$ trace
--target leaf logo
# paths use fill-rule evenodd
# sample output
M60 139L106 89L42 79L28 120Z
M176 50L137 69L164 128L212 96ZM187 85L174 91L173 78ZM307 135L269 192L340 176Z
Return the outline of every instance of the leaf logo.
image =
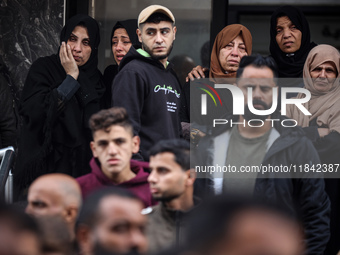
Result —
M207 84L203 83L200 84L202 84L212 91L215 94L219 101L222 107L222 102L220 97L216 90L214 88ZM200 87L198 88L202 90L205 92L211 97L215 104L216 107L217 105L217 103L214 96L213 95L210 91L204 88Z

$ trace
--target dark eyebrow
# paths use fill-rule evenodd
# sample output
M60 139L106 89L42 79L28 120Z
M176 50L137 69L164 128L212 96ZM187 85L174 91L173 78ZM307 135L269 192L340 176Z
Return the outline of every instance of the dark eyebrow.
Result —
M70 38L72 36L78 38L75 34L71 33Z
M155 28L149 27L151 28L147 28L146 31L154 31L158 29Z
M128 38L129 40L129 37L127 36L122 35L121 37L124 38ZM114 39L118 38L118 36L113 36L112 39Z

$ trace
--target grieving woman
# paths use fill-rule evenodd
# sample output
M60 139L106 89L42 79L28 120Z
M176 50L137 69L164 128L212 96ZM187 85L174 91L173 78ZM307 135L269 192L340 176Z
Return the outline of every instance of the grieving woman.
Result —
M91 115L100 109L99 101L105 90L101 72L97 69L98 57L98 48L100 40L99 27L94 19L86 15L79 14L69 19L60 34L60 47L57 53L50 56L40 58L33 63L30 69L23 88L19 111L23 121L23 126L19 142L18 155L14 178L16 189L25 189L34 179L43 174L54 172L65 173L75 177L86 174L89 170L89 161L92 155L89 146L91 139L91 133L88 127L88 121Z
M105 105L104 108L111 108L111 101L112 97L111 88L114 77L117 75L119 65L124 56L126 55L132 45L135 49L141 48L141 44L138 39L136 32L137 28L137 19L130 19L128 20L118 21L112 29L110 40L113 56L116 64L110 65L104 70L104 80L106 91L104 98Z
M270 51L271 55L277 63L279 71L279 78L302 78L303 67L308 54L311 49L317 45L313 42L311 42L309 24L302 11L292 6L284 6L275 10L271 17L270 30Z
M328 167L335 167L329 178L325 179L325 189L328 194L331 201L331 214L330 218L331 236L325 254L336 254L340 248L339 238L340 238L339 220L340 206L340 179L335 176L339 176L335 171L336 164L340 164L340 86L339 82L340 78L340 55L337 49L329 45L318 45L310 51L303 69L303 75L305 88L309 90L311 94L311 100L303 105L312 115L308 116L304 115L295 105L290 105L287 109L287 116L297 121L300 126L302 126L306 134L312 141L317 150L322 163ZM302 94L298 94L298 99L305 96Z
M303 104L312 115L308 116L303 114L295 105L288 105L287 110L287 116L297 121L299 125L303 127L307 135L313 142L319 154L320 158L323 163L340 163L340 99L340 87L339 83L340 75L340 55L337 49L329 45L319 45L312 49L307 58L304 66L303 75L305 88L309 90L311 94L311 98L308 103ZM298 94L298 98L304 97L304 94Z
M223 30L222 29L216 37L212 50L209 75L204 75L209 78L212 84L212 87L215 82L219 82L215 79L230 78L235 78L237 69L238 69L240 61L243 56L251 55L252 49L252 37L250 31L242 25L238 24L227 25ZM192 141L197 140L208 131L202 126L207 121L201 119L201 123L192 123L192 126L190 127L190 107L193 107L192 111L196 113L195 116L191 116L194 120L198 121L200 118L200 92L197 96L197 100L190 105L190 81L184 85L183 91L183 95L181 98L181 112L180 112L183 131L185 137L189 138L188 135L190 133ZM222 111L229 110L226 102L224 102L226 106ZM192 94L192 98L196 98L196 96ZM219 112L215 112L218 117ZM209 116L213 119L213 114Z

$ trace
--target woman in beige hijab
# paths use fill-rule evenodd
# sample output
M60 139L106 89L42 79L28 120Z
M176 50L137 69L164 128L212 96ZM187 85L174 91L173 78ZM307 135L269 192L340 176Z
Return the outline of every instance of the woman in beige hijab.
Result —
M339 82L340 76L340 55L337 49L329 45L323 45L317 46L311 50L307 58L304 66L303 75L305 86L311 93L311 99L304 105L311 114L309 117L305 115L294 105L288 105L287 110L287 116L297 121L298 125L302 126L306 134L313 142L319 154L322 163L340 163L340 86ZM298 99L305 96L302 94L298 94Z
M306 116L299 110L295 106L291 105L287 109L287 116L297 121L300 126L302 126L306 134L312 141L319 154L322 164L322 168L327 170L333 168L333 171L329 170L327 174L329 178L325 178L325 189L329 196L331 202L330 229L331 236L325 253L333 253L339 250L340 224L340 220L339 216L340 212L340 189L339 168L336 172L336 164L340 164L340 86L339 82L340 76L340 55L337 49L329 45L319 45L312 49L307 58L304 66L303 75L305 86L311 93L311 100L304 105L312 115ZM298 97L303 97L300 93Z

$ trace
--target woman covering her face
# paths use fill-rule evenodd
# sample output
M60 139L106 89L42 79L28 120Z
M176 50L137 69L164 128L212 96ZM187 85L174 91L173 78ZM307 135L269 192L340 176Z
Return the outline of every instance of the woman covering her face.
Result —
M277 63L279 71L279 78L297 78L302 76L303 67L308 54L311 49L317 45L313 42L310 42L310 32L309 25L302 11L292 6L284 6L277 9L271 16L270 31L270 51L271 55Z
M80 176L90 171L88 163L92 156L88 143L92 140L88 122L90 116L100 110L100 101L105 91L102 75L97 67L98 61L98 48L100 41L99 27L97 21L87 15L78 14L67 21L59 36L61 45L57 53L50 56L40 58L33 63L27 76L23 90L19 107L19 112L23 119L17 162L14 181L17 188L25 188L38 176L46 173L61 172L76 177Z

